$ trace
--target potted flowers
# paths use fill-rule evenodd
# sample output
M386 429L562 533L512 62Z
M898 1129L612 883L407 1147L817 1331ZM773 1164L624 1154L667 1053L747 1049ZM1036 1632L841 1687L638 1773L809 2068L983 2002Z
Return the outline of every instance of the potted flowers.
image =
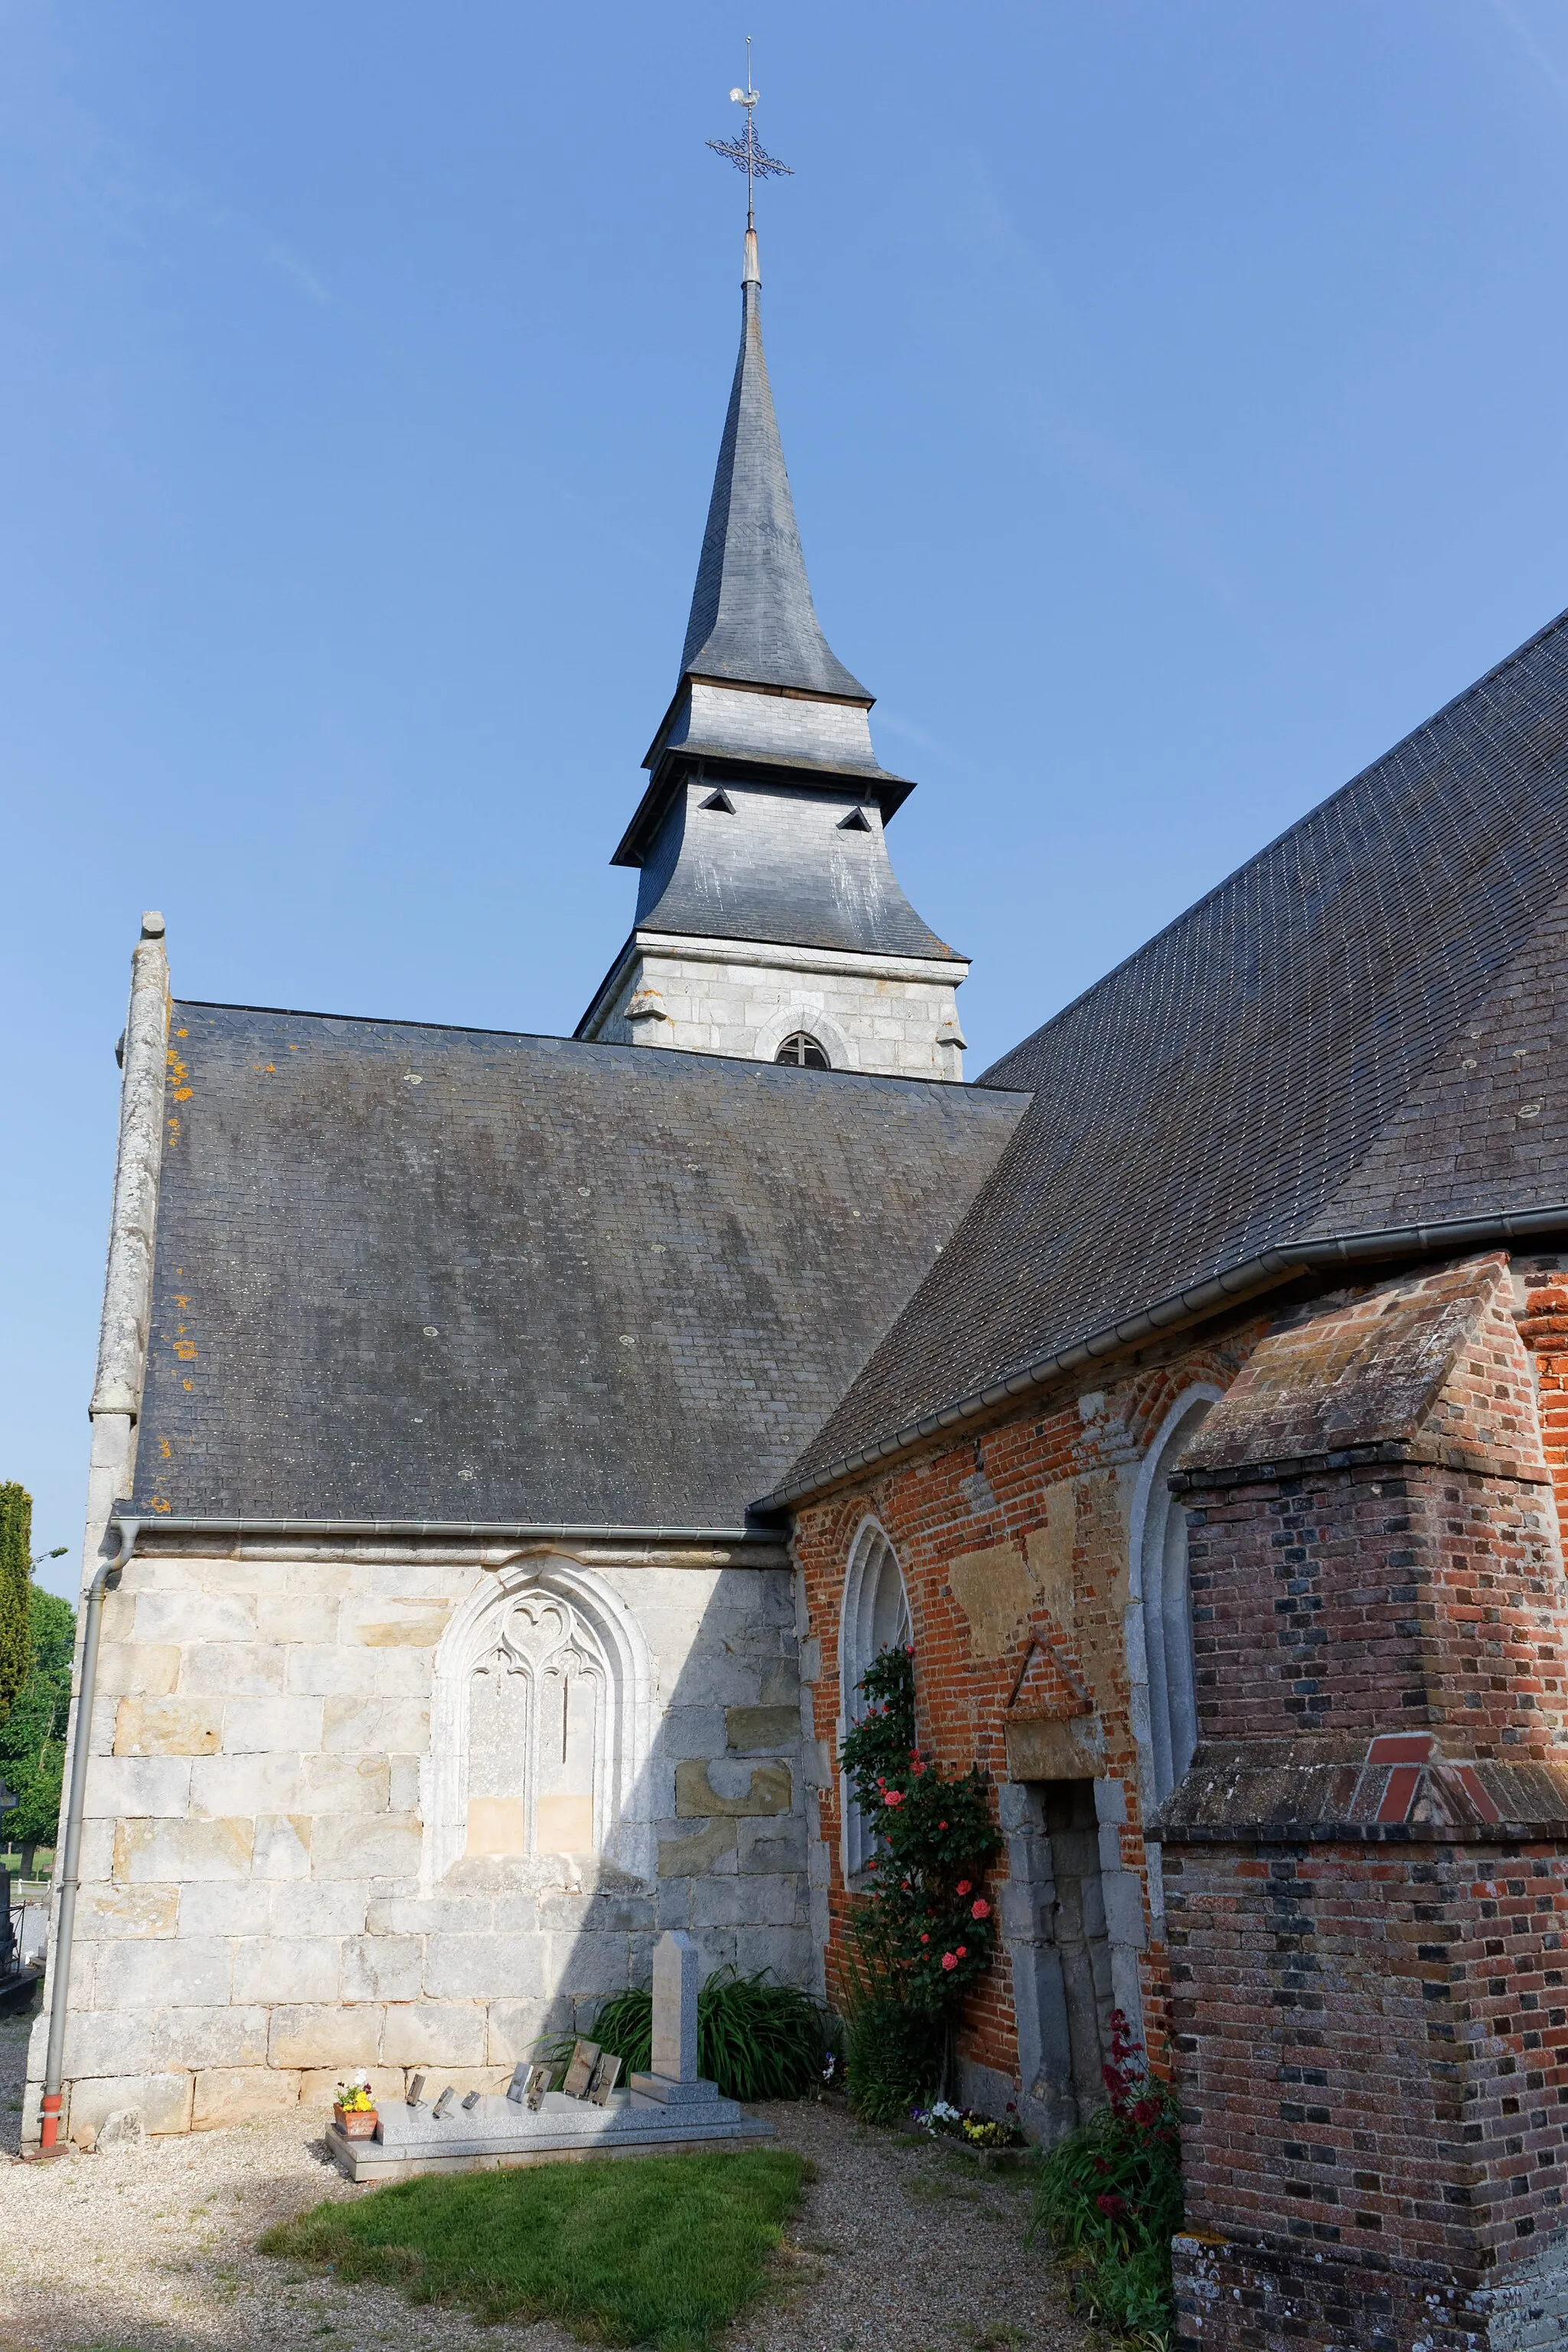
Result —
M378 2122L378 2115L368 2081L359 2080L339 2084L333 2109L334 2121L341 2133L349 2139L371 2138L374 2137Z

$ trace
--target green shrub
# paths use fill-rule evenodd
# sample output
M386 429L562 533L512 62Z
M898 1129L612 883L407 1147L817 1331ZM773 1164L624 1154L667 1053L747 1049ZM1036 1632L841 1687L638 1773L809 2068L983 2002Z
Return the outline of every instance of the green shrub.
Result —
M1167 2087L1150 2082L1139 2046L1121 2011L1111 2014L1111 2056L1103 2071L1110 2104L1058 2144L1042 2163L1030 2235L1041 2228L1073 2267L1076 2297L1092 2320L1143 2346L1164 2347L1175 2322L1170 2243L1183 2225L1184 2210L1176 2102Z
M29 1494L16 1482L0 1483L0 1720L4 1717L27 1676L31 1652L29 1609L32 1565L30 1549L32 1502Z
M904 2121L914 2107L929 2103L943 2072L944 2037L939 2021L885 1993L869 1998L847 2019L846 2040L847 2090L851 2106L866 2122L885 2125Z
M716 2083L722 2095L746 2102L802 2097L820 2084L831 2039L826 2020L816 2004L795 1988L771 1980L768 1970L743 1978L729 1968L715 1970L700 1988L698 1999L699 2063L700 2075ZM623 2075L651 2069L652 1992L644 1989L613 1996L598 2011L593 2032L602 2048L622 2059ZM542 2047L542 2058L559 2063L570 2053L572 2037L558 2037Z

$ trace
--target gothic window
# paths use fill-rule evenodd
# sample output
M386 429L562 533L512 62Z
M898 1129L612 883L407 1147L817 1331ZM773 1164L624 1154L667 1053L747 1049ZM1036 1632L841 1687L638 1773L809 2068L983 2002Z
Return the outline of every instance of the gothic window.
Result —
M832 1067L826 1052L816 1038L805 1031L798 1031L783 1040L774 1055L775 1062L824 1070Z
M598 1643L564 1597L528 1592L516 1599L501 1622L496 1643L474 1666L470 1693L467 1851L472 1855L585 1854L599 1848L603 1798L601 1759L607 1675Z
M1142 1676L1133 1658L1134 1690L1142 1678L1145 1702L1144 1772L1149 1784L1145 1808L1150 1812L1169 1795L1190 1764L1198 1737L1192 1620L1187 1566L1187 1516L1180 1497L1172 1495L1168 1479L1216 1399L1217 1391L1208 1388L1186 1392L1166 1416L1143 1466L1134 1512L1132 1576L1142 1636Z
M839 1649L841 1708L840 1738L862 1716L865 1704L858 1686L868 1665L882 1650L910 1642L910 1618L903 1580L890 1543L874 1522L863 1527L852 1551L846 1579ZM873 1851L876 1836L853 1801L846 1781L841 1783L843 1833L842 1866L847 1884L862 1872Z

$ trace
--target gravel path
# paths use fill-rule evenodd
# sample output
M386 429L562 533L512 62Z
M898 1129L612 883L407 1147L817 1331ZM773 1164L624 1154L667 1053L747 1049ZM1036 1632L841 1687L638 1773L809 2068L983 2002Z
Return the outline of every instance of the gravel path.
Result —
M337 2175L308 2121L291 2121L148 2142L141 2150L5 2168L0 2257L0 2347L18 2352L275 2352L320 2344L322 2352L420 2352L441 2345L463 2352L575 2352L574 2340L552 2324L479 2327L453 2309L411 2306L391 2289L344 2286L253 2252L266 2225L321 2200L364 2195ZM771 2292L730 2330L727 2352L1085 2352L1097 2339L1068 2314L1042 2249L1024 2247L1026 2199L1006 2176L974 2171L962 2157L858 2126L839 2109L789 2104L758 2110L818 2167L776 2265ZM16 2149L26 2021L0 2020L0 2148Z

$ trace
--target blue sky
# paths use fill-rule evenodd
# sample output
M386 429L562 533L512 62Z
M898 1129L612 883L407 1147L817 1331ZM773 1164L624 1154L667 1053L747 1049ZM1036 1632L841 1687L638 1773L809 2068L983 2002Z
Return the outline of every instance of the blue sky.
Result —
M549 8L521 0L212 7L209 0L0 0L0 781L6 848L0 1042L0 1471L35 1491L38 1545L78 1544L127 964L143 906L165 912L176 987L207 999L569 1033L628 924L634 879L605 863L638 792L640 758L672 688L737 331L742 188L702 142L732 134L749 29L765 141L797 173L765 188L761 217L769 359L817 604L833 647L874 689L883 759L921 781L889 843L914 905L976 962L962 1003L973 1073L1568 603L1567 15L1540 0L1217 0L795 5Z

